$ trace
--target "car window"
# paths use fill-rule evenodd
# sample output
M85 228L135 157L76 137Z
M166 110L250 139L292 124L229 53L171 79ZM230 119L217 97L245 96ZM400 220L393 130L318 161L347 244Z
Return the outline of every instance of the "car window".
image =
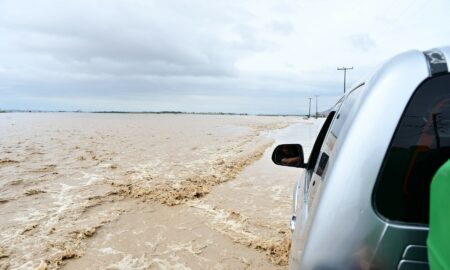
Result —
M335 138L339 138L341 130L344 124L346 119L352 108L354 103L358 96L357 92L362 89L361 87L365 84L360 84L360 85L353 89L348 95L344 101L339 112L338 113L336 117L335 124L334 122L331 131Z
M331 111L327 117L317 137L313 147L309 158L308 163L307 169L312 169L314 168L316 163L324 140L329 128L335 114L335 111Z
M318 150L323 150L318 159L315 169L316 174L322 178L325 174L327 165L331 155L332 155L335 145L341 130L358 96L358 91L356 90L361 90L364 82L353 89L351 91L346 98L341 100L339 105L339 109L337 110L337 114L333 121L331 125L331 129L325 139L325 145Z
M429 190L431 180L438 168L450 158L450 74L426 80L415 92L402 116L396 131L389 147L375 187L374 200L376 210L386 219L396 221L413 223L428 224L429 206Z

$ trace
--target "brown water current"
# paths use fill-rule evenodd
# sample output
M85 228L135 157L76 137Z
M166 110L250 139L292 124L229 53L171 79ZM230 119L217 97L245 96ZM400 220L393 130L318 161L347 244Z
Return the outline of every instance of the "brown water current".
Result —
M251 269L285 269L290 245L288 224L291 206L291 193L295 180L301 175L301 170L274 166L270 162L269 156L274 140L272 135L293 124L301 125L315 136L318 125L314 121L291 117L186 115L53 113L3 113L0 117L0 269Z

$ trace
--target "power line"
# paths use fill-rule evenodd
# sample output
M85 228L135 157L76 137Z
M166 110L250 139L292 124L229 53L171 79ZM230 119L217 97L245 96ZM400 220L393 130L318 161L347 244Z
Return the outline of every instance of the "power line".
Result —
M346 74L347 70L352 70L353 68L354 67L347 68L349 67L345 67L339 68L338 66L337 70L343 70L344 72L344 93L345 95L346 85Z

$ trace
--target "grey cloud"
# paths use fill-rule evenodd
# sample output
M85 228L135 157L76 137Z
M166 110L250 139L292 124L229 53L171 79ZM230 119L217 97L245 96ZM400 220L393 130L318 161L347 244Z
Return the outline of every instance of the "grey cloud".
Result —
M325 109L334 104L333 98L341 92L342 78L329 58L330 54L338 55L339 46L330 46L330 50L316 45L325 43L314 40L316 31L305 31L307 22L320 30L322 21L311 12L311 18L305 15L308 11L295 1L274 7L271 1L250 0L245 2L220 0L135 1L115 0L104 1L76 0L59 1L49 0L32 1L0 0L0 108L9 108L109 110L114 109L135 110L232 111L255 113L305 113L305 99L313 94L328 95L320 105ZM361 50L373 48L370 37L363 34L349 37L344 41ZM304 72L296 66L309 67L312 62L316 72ZM350 74L349 84L354 75L355 71ZM348 36L343 33L340 42ZM297 16L300 9L304 16Z
M288 35L292 33L294 29L293 30L293 25L288 21L273 21L271 25L271 27L274 31L283 35Z
M356 34L349 37L350 42L353 47L360 51L366 52L377 47L377 45L375 41L367 34Z
M263 48L264 41L258 40L255 36L242 34L243 42L240 46L222 40L219 35L223 28L228 26L220 20L211 20L208 13L213 10L194 9L198 16L187 16L182 8L187 2L181 2L181 6L171 6L166 3L153 1L137 6L125 6L123 1L113 1L111 5L102 6L90 1L66 1L67 7L62 7L53 1L40 2L40 6L30 9L26 4L16 5L6 1L0 7L0 25L5 29L3 38L28 52L48 55L65 64L69 71L73 72L77 69L82 72L121 74L145 74L187 76L231 76L236 73L234 63L243 50ZM223 20L229 20L230 15L225 12ZM242 29L247 26L243 22Z
M318 82L280 77L247 77L243 78L229 77L201 77L190 76L174 77L168 80L161 76L133 77L122 78L113 76L99 78L94 76L89 82L83 81L72 81L68 84L66 80L58 80L24 83L20 80L15 83L21 83L21 91L4 91L14 87L13 80L0 76L0 81L9 81L10 85L0 84L0 91L2 95L0 102L0 108L19 108L25 104L34 104L34 109L52 109L113 110L145 110L149 111L166 110L243 112L250 113L305 113L305 99L314 94L329 95L330 89L337 89L341 84L340 80L332 82L327 81L325 86L314 87ZM327 101L320 102L320 108L327 108L333 105L335 100Z

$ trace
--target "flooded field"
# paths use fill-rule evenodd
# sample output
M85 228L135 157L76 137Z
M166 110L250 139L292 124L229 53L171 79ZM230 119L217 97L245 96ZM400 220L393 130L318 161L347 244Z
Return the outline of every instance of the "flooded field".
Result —
M270 154L275 142L302 142L307 156L321 124L320 120L305 120L295 117L125 114L44 113L0 114L0 269L286 269L289 248L289 223L293 185L303 170L271 165Z

